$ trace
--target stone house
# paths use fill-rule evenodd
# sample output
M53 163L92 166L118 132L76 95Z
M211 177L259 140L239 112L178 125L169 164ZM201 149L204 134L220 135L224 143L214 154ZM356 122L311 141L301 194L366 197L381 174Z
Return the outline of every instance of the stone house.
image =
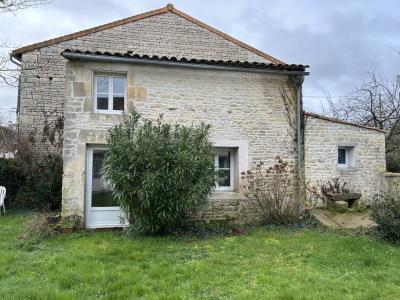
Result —
M380 177L385 170L384 133L373 128L362 127L309 114L303 115L300 84L308 73L305 65L287 64L189 16L170 5L163 8L14 50L11 56L21 64L20 92L18 102L18 121L21 132L34 140L37 156L50 151L62 153L64 165L63 184L63 216L79 216L86 227L112 227L120 225L121 212L111 196L111 192L100 176L101 163L107 150L106 137L108 128L120 120L123 112L135 107L146 118L155 119L163 112L166 121L184 124L196 124L203 122L211 124L211 137L215 145L216 167L228 171L225 180L219 183L210 197L209 204L204 213L207 218L222 218L228 216L246 221L254 217L254 212L239 191L240 172L249 169L254 161L262 161L267 165L273 164L277 155L299 166L299 179L314 182L338 175L352 179L362 191L369 195L380 190ZM294 90L294 99L283 101L283 93Z

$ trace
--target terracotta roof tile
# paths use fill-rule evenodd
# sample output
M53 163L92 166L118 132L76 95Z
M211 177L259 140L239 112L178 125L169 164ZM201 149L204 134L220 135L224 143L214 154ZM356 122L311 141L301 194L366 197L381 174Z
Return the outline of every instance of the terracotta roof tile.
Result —
M88 56L88 59L90 56L109 57L120 57L144 60L158 61L173 62L178 62L184 64L210 65L235 67L251 69L264 69L286 71L296 71L305 72L305 69L309 67L308 65L296 64L285 64L265 63L242 61L235 61L227 60L229 61L217 60L193 59L189 59L184 57L180 58L163 56L161 57L155 55L151 56L132 53L132 51L128 51L124 53L116 52L84 51L67 49L62 52L61 56L69 53L76 54L83 54Z

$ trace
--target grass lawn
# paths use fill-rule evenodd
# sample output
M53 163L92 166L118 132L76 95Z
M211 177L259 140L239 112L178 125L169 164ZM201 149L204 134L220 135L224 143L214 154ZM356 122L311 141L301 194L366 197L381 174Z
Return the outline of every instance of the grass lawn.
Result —
M389 299L400 298L400 247L364 238L345 237L332 233L315 230L292 231L257 229L246 235L231 237L219 237L203 240L192 238L177 239L169 237L129 238L118 232L83 232L57 236L43 242L34 251L23 250L17 247L17 236L22 222L28 218L29 213L0 216L0 298L5 299L134 299L138 298L155 299L334 299Z

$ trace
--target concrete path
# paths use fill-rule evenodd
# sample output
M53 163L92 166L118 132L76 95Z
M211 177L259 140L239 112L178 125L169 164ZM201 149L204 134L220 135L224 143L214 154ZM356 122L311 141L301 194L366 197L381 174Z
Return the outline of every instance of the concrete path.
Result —
M376 225L370 218L370 211L362 212L358 212L338 213L323 209L311 209L311 214L315 216L320 222L326 226L331 227L355 228L360 227L368 227Z

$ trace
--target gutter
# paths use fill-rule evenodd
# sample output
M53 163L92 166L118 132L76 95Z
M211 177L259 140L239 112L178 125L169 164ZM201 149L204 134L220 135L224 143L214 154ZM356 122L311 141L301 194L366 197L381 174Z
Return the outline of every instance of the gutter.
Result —
M14 57L12 53L10 53L9 58L10 56L10 61L15 64L19 67L21 67L21 63L14 59Z
M291 75L308 75L310 72L300 71L274 70L266 69L245 68L243 67L212 65L208 64L200 64L192 63L156 60L135 58L126 57L110 56L91 54L77 53L65 52L61 52L63 57L70 60L89 61L101 62L120 63L140 64L149 65L154 65L170 67L191 68L197 69L212 70L234 71L239 72L266 73L270 74Z

